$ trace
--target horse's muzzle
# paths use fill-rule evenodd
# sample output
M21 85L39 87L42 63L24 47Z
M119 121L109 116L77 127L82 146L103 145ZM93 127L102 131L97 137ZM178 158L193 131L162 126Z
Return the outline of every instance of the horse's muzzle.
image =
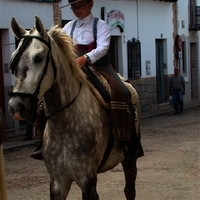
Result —
M19 97L12 97L8 103L8 106L9 112L13 117L16 120L27 120L32 113L33 111L33 107L30 102L31 101L24 100L26 99L22 99Z

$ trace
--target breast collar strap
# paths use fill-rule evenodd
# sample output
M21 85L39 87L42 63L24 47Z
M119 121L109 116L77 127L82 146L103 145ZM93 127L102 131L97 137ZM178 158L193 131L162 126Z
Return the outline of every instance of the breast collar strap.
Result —
M75 96L73 100L66 105L55 112L49 115L42 119L43 120L47 120L54 116L55 115L59 113L65 109L69 107L74 103L78 96L82 87L82 83L80 83L78 92L76 96Z

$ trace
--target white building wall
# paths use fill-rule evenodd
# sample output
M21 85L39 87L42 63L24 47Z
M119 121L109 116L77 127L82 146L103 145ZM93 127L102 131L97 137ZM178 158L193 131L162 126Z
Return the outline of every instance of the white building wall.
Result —
M44 23L44 27L49 28L53 23L53 8L52 3L41 3L29 1L21 0L0 0L0 28L9 28L10 26L10 21L12 17L14 17L18 19L19 23L20 23L26 28L31 28L33 25L33 18L36 14L37 15L41 18Z
M165 75L172 74L174 67L174 54L173 50L174 44L173 35L174 31L172 3L150 0L94 0L93 14L97 17L101 18L101 8L105 6L105 12L108 13L113 10L120 10L125 16L125 27L124 32L120 32L118 26L111 30L111 36L121 36L119 40L119 61L121 64L119 71L125 78L128 78L127 65L127 41L136 38L141 42L141 56L142 78L156 78L156 39L163 39L165 51L164 59L166 66ZM20 0L0 0L0 27L2 34L2 38L3 44L2 48L3 56L3 68L9 64L11 55L15 48L15 40L10 28L10 21L12 17L15 17L22 26L28 29L32 28L34 25L34 16L36 15L40 17L46 29L49 29L53 24L53 3L43 3ZM180 0L177 2L178 8L178 19L177 24L178 30L178 34L186 36L187 44L187 50L189 45L188 16L188 10L189 0ZM62 9L62 20L73 20L75 17L69 6ZM12 77L10 73L4 73L4 82L5 86L11 86L13 82ZM151 73L147 76L146 69L146 61L151 61L150 68ZM60 6L68 4L68 0L61 0ZM189 80L189 73L185 77L187 82ZM189 64L189 52L187 55L188 66ZM185 27L180 26L184 20ZM197 5L200 5L200 0L197 0ZM200 34L197 31L198 38Z
M15 17L19 24L21 24L24 28L29 29L31 29L34 25L34 16L39 16L41 19L43 23L45 28L48 29L53 25L53 7L51 3L41 3L28 1L18 0L0 0L0 29L3 29L2 42L2 50L3 66L8 65L9 65L10 59L12 53L15 49L15 38L10 28L10 22L12 17ZM4 86L8 86L12 85L12 78L10 74L6 73L4 75Z
M156 75L156 63L155 40L158 39L166 39L167 45L166 43L167 48L166 57L166 64L167 70L169 67L169 69L173 67L173 35L172 12L172 5L171 3L152 1L139 1L139 37L142 45L141 50L142 48L142 75L143 77L147 77L146 73L146 61L149 60L151 61L151 75L147 76L151 76L155 77Z
M186 73L182 73L185 79L186 83L186 89L187 95L185 95L185 103L188 104L194 101L191 96L191 91L192 87L191 82L191 59L190 44L194 42L197 42L197 49L198 59L197 64L198 72L198 91L200 88L200 60L199 56L200 48L200 31L198 30L194 31L190 31L189 29L190 21L189 22L190 16L190 9L189 11L190 5L190 1L188 0L179 0L177 3L177 11L178 9L177 16L178 20L177 27L177 34L181 36L182 36L183 39L185 39L186 47L186 59L187 69ZM196 0L196 2L195 6L200 6L200 0ZM200 97L200 92L198 92L198 100Z
M20 24L27 29L31 29L34 25L34 20L35 22L34 16L38 15L41 19L45 28L48 29L52 26L54 21L53 18L53 3L46 3L29 1L21 0L0 0L0 23L1 37L2 45L1 43L2 53L2 63L1 63L3 71L4 83L5 100L6 122L7 130L11 130L14 129L19 130L19 122L13 120L9 114L7 110L7 104L9 99L8 92L11 88L14 82L14 78L8 70L9 68L10 60L12 53L15 49L15 38L11 30L10 25L11 17L15 17L19 24Z

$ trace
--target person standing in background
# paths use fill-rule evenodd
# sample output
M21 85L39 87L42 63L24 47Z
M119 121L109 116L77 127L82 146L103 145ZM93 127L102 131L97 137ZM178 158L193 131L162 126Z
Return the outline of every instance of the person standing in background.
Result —
M185 81L183 76L181 74L180 76L180 71L178 67L175 67L174 70L174 74L170 77L169 90L169 94L172 95L173 100L174 112L175 110L174 115L179 115L177 114L183 113L183 95L185 95Z

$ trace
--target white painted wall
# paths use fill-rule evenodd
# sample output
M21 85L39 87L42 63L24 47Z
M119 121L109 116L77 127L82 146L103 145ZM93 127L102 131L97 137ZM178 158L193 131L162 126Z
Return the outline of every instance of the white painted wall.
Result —
M40 17L43 23L45 28L48 29L53 25L53 4L51 3L42 3L20 0L0 0L0 30L1 28L3 34L2 37L2 54L3 66L10 63L11 54L15 49L15 39L10 27L10 22L12 17L15 17L19 24L21 24L25 29L29 29L33 27L34 25L34 16L37 16L36 15ZM13 78L10 73L4 73L4 84L5 86L9 86L13 84Z
M190 64L191 66L190 53L190 43L193 42L197 42L197 51L199 56L200 48L200 31L189 31L189 26L190 22L189 20L190 16L190 12L188 8L189 8L190 4L189 5L189 0L180 0L177 2L178 12L178 34L185 38L186 44L186 54L187 68L187 72L183 74L186 82L186 86L188 94L189 95L184 96L186 104L189 102L191 102L191 93L190 95L191 89L191 69ZM198 88L200 88L200 60L198 56L197 68L198 66ZM196 0L196 6L200 6L200 0ZM199 92L199 97L197 98L200 98L200 94Z
M147 77L156 76L155 39L161 39L162 34L162 38L167 40L167 53L166 62L168 68L171 68L167 71L170 72L173 70L173 41L172 8L172 3L149 0L139 0L137 6L137 1L126 1L120 0L116 1L112 0L94 0L93 15L97 17L101 17L101 7L106 7L106 11L107 13L113 10L120 10L125 16L125 30L123 34L116 30L111 30L111 35L116 35L121 34L123 39L122 42L122 60L123 66L122 75L127 79L127 41L133 38L139 39L141 43L142 67L142 77ZM75 17L69 6L62 9L62 19L68 19L66 20L74 19ZM151 61L151 75L146 75L146 63L147 59ZM61 2L61 6L67 4L68 0L64 0Z
M14 83L14 76L12 76L10 72L6 73L4 69L5 65L9 66L12 53L15 49L15 38L11 30L10 25L11 17L15 17L19 24L20 24L26 29L31 29L34 25L34 20L35 22L34 16L36 15L40 17L42 21L45 28L48 29L53 25L53 3L44 3L34 2L23 0L0 0L0 27L2 38L2 61L4 81L5 93L5 108L7 108L8 96L6 95L8 91ZM14 129L19 130L19 122L13 120L6 110L6 121L7 125L6 125L8 129Z
M33 16L38 15L44 22L45 27L48 28L53 24L53 8L52 3L41 3L29 1L21 0L0 0L0 28L9 28L10 26L10 20L13 16L14 17L26 28L31 28L33 25Z

